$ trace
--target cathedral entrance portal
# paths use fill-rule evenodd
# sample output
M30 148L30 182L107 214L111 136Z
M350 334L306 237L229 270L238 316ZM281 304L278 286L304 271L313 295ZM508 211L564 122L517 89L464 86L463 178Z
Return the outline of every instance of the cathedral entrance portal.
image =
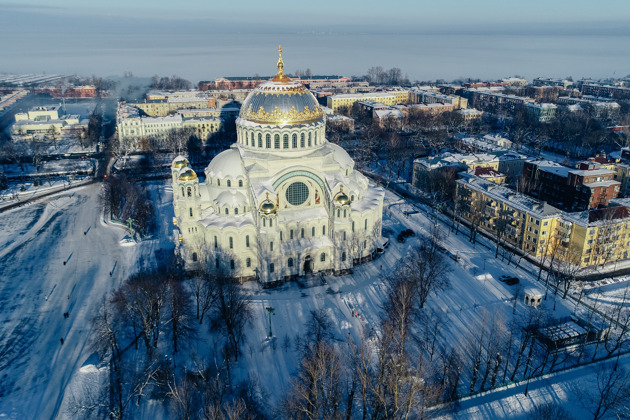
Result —
M308 255L305 257L304 268L304 275L312 273L312 260L310 255Z

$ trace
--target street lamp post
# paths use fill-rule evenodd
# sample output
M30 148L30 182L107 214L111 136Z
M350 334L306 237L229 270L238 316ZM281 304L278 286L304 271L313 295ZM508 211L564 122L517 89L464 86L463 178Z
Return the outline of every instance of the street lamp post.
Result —
M265 308L266 312L267 311L269 318L269 331L268 338L271 338L272 336L272 330L271 315L275 312L275 308L270 306Z

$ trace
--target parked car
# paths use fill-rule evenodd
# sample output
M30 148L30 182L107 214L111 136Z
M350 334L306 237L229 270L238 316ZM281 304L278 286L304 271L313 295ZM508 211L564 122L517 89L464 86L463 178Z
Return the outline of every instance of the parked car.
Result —
M404 232L406 237L413 237L415 236L415 232L414 231L410 229L406 229Z
M405 237L402 232L400 233L399 233L397 237L397 241L400 243L404 243Z
M516 277L511 277L505 280L505 282L506 284L511 286L519 283L519 279Z
M450 254L449 257L454 260L454 261L459 262L461 259L458 254Z

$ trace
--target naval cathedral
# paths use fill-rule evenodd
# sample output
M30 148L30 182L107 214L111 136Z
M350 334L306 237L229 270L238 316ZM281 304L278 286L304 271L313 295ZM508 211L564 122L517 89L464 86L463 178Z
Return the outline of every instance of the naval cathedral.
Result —
M237 142L214 158L205 169L205 182L200 182L186 158L179 156L172 163L173 205L179 240L177 249L188 269L200 269L202 264L235 278L257 280L267 285L318 272L340 274L349 273L354 265L370 260L382 245L381 229L384 192L354 168L354 162L343 148L327 141L325 137L326 118L314 96L302 84L285 76L281 47L277 75L254 89L245 100L236 123Z

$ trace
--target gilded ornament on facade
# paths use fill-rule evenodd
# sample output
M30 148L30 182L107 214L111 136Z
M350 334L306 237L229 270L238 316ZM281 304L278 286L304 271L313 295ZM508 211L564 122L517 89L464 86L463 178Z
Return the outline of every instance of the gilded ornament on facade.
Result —
M281 112L277 105L271 113L266 111L262 105L257 111L254 112L251 104L242 117L253 122L269 124L304 124L318 121L323 117L323 113L319 107L314 110L309 109L309 106L304 106L304 111L298 112L293 105L288 112Z

